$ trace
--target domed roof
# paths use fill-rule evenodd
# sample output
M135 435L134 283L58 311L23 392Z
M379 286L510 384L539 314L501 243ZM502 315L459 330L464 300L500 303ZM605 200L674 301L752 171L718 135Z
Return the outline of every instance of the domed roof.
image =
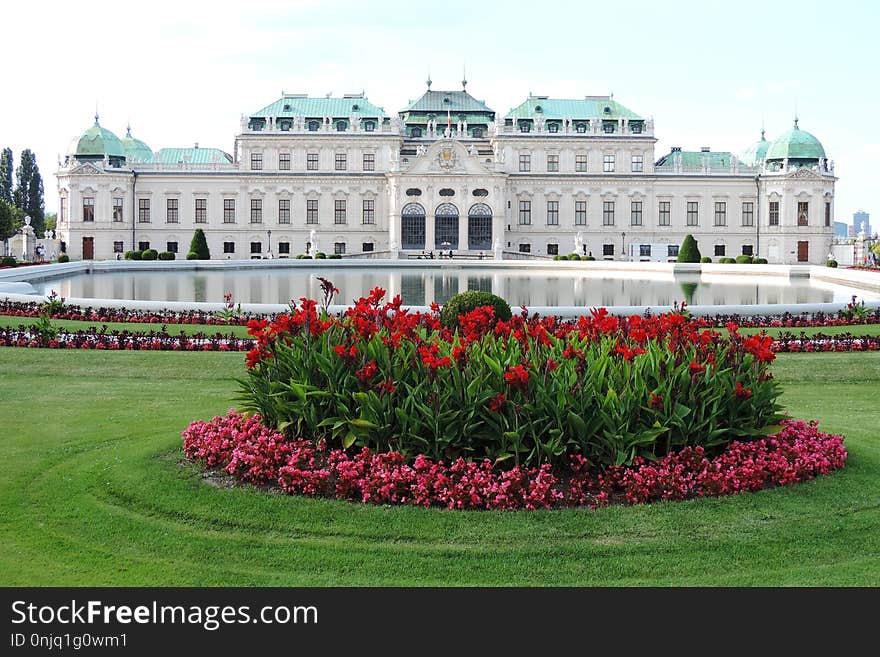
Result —
M95 124L83 133L80 138L71 144L71 154L78 157L83 156L101 157L106 156L124 158L126 154L122 143L114 133L100 126L97 113L95 119Z
M776 139L769 148L766 155L766 160L781 160L785 159L794 160L817 160L826 157L823 146L815 136L805 131L799 129L797 118L793 128Z
M763 162L766 158L767 152L771 144L765 138L765 133L762 129L760 140L754 143L739 155L739 159L748 166L755 166Z
M154 155L150 148L142 141L132 137L130 133L130 126L128 126L125 138L121 139L124 149L126 158L128 163L150 163L154 161Z

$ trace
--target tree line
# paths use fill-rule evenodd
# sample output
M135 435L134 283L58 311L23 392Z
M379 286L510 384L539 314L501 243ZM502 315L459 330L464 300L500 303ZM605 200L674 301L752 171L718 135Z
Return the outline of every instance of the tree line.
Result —
M36 235L41 238L46 227L43 180L33 152L29 149L24 149L21 154L18 167L14 167L13 151L7 146L0 155L0 240L5 240L13 236L24 224L24 216L31 217L31 225Z

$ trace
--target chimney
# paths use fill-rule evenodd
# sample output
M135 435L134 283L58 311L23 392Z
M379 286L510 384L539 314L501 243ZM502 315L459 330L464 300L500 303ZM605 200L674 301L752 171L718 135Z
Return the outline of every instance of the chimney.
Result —
M708 146L704 146L702 147L701 148L701 152L706 153L710 152L710 147Z
M199 147L199 146L198 142L195 142L194 147L196 149L200 148Z

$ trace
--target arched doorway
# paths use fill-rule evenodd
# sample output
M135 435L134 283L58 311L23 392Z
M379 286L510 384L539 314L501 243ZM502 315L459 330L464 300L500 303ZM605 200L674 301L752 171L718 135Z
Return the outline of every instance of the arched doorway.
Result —
M457 250L459 247L458 232L459 222L459 212L456 206L450 203L441 203L435 211L435 246L441 250Z
M423 206L417 203L409 203L403 207L401 214L401 248L405 250L424 250L426 234L425 223L426 214Z
M493 217L491 208L487 205L479 202L471 207L468 214L468 246L469 250L479 250L484 251L492 249L492 223Z

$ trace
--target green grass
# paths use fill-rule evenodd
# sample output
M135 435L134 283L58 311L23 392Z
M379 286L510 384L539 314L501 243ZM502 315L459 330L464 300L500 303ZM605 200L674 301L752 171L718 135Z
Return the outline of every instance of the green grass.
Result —
M103 322L52 319L52 324L66 331L88 330L93 327L99 330L105 325L108 332L125 330L133 332L141 332L160 331L163 325L159 323L139 323ZM167 332L172 335L178 335L181 331L188 335L202 333L213 335L219 332L226 336L232 334L236 337L247 338L247 327L242 326L174 324L165 324ZM38 318L0 315L0 327L17 327L21 325L29 326L36 322Z
M466 512L366 506L337 501L296 498L247 488L219 489L202 480L196 468L180 465L180 432L191 419L211 417L234 405L235 377L243 373L241 353L97 352L0 348L0 437L4 450L0 473L0 585L879 585L880 579L880 441L877 433L880 354L793 354L778 357L773 370L785 388L784 401L795 417L820 419L822 429L846 434L850 460L844 471L796 486L724 498L642 506L538 512Z

